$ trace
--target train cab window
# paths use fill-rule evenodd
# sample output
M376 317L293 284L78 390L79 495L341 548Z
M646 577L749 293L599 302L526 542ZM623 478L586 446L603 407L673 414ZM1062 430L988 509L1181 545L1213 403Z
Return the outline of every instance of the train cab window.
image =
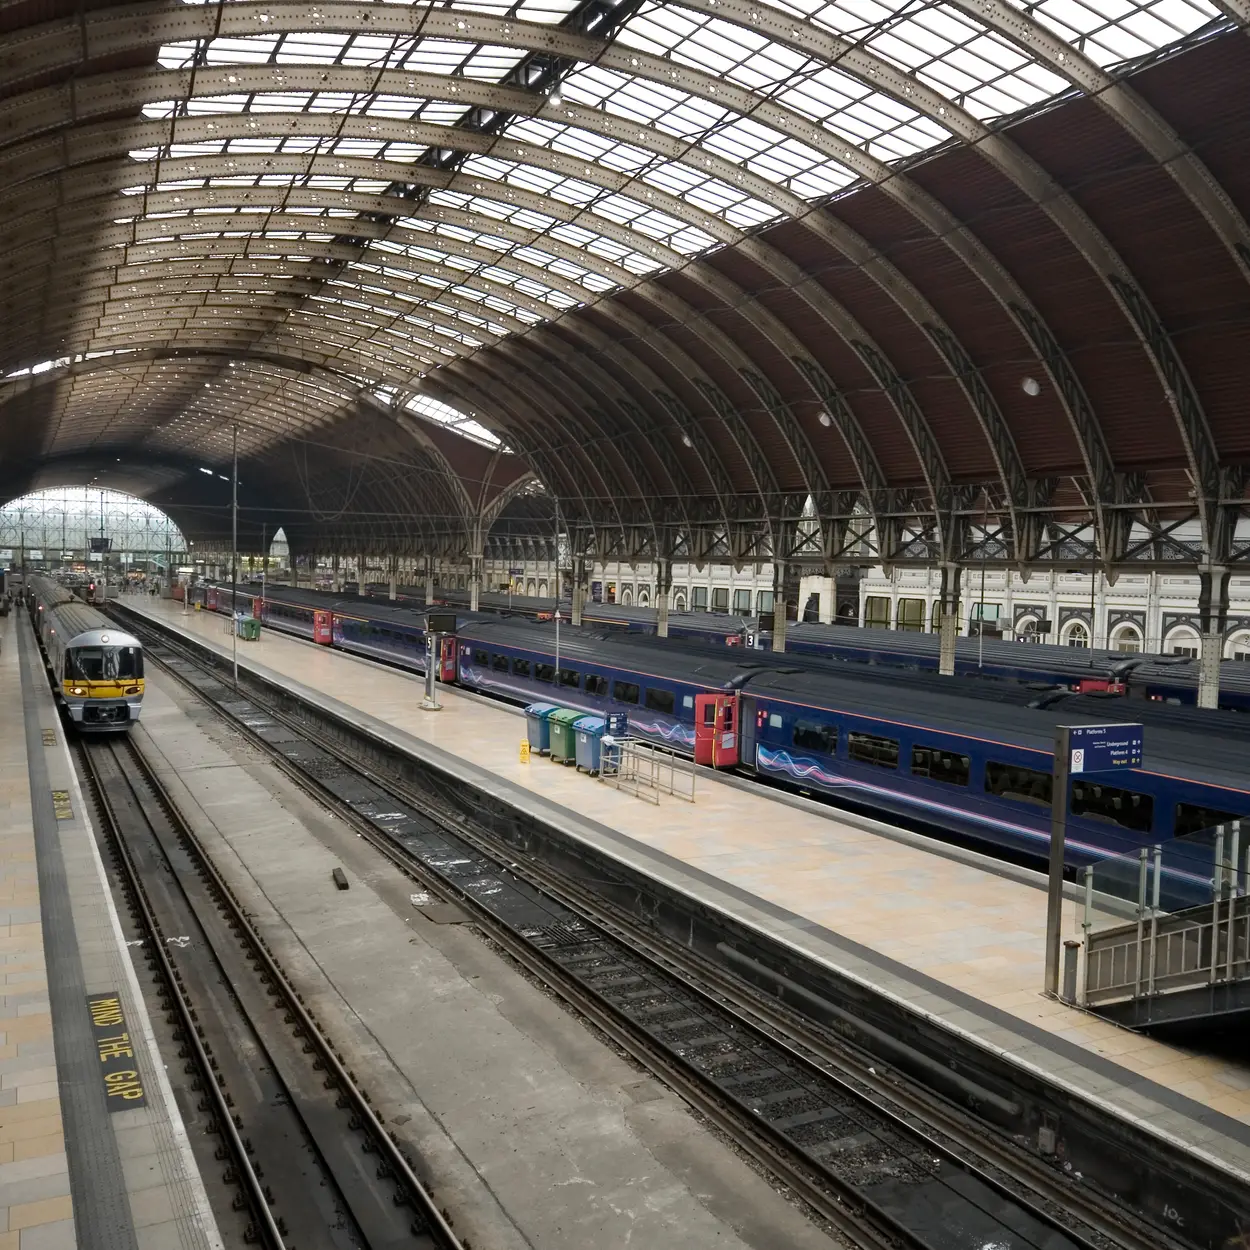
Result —
M608 678L595 674L588 673L585 678L585 693L597 697L607 697L609 688Z
M725 731L732 731L734 727L734 705L726 705L724 709L723 727Z
M1049 773L991 760L986 762L984 789L995 796L1037 804L1048 808L1051 804L1053 778Z
M715 722L716 712L715 706L712 702L704 705L703 712L703 726L708 727L713 726Z
M553 683L555 679L555 670L553 665L542 663L536 663L534 667L534 676L537 681L545 683Z
M670 691L649 687L646 692L645 705L648 709L669 715L673 715L675 703L674 694Z
M1187 803L1178 803L1175 808L1174 819L1174 836L1179 837L1193 834L1238 820L1245 822L1250 828L1250 817Z
M851 731L848 735L848 757L855 761L885 768L897 768L899 756L899 741L880 736Z
M1153 796L1090 781L1074 779L1072 785L1071 814L1089 819L1114 824L1138 832L1149 833L1153 824Z
M639 701L640 689L637 684L617 680L613 684L613 699L617 702L636 705Z
M138 647L80 647L69 651L66 656L65 668L66 678L84 681L139 679L143 676L142 655Z
M769 728L774 729L780 729L783 725L783 718L781 714L773 712L769 714L768 721Z
M913 775L967 787L970 779L970 757L942 748L918 745L913 747L911 769Z
M487 667L489 663L488 653L484 650L474 650L473 655L473 660L475 664L483 667Z
M828 755L835 755L837 750L838 734L836 726L806 721L797 721L793 728L792 739L794 747L814 751Z
M572 688L579 688L581 677L580 671L567 668L561 668L559 672L559 685Z
M530 674L531 665L529 660L515 657L512 661L512 673L516 676L528 678Z
M502 654L494 654L492 658L492 668L496 671L506 673L509 671L509 660L507 656Z

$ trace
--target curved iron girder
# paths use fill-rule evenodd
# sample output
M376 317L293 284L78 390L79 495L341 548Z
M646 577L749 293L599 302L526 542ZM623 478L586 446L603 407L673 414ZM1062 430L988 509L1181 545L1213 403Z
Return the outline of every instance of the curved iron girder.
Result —
M1033 59L1078 88L1118 122L1165 171L1208 224L1246 279L1250 279L1246 248L1250 248L1250 231L1241 213L1211 171L1165 119L1125 81L1105 71L1078 48L1047 29L1026 11L1004 0L951 0L954 7L1013 42Z
M164 177L176 182L187 176L259 175L266 173L299 174L305 163L294 158L283 162L267 156L188 157L165 163ZM805 437L774 392L761 387L762 375L752 372L747 375L754 388L783 426L783 433L818 495L825 493L820 483L824 473L811 455ZM392 162L326 157L322 161L327 173L338 171L347 176L399 177L405 167ZM783 280L794 279L795 275L786 271L795 268L771 248L760 245L754 249L756 261ZM807 301L822 314L834 303L828 296L820 297L805 279L800 279L806 288ZM745 295L734 290L726 293L727 281L715 274L711 281L720 296L740 305L745 302ZM458 248L453 241L445 250L489 262L495 258L485 250L462 245ZM629 273L611 272L604 266L599 272L623 285L633 279ZM776 342L779 332L775 327L764 330ZM130 174L116 178L118 185L131 180ZM432 245L425 239L419 239L424 246ZM176 197L183 201L186 193L182 192ZM857 464L862 481L866 476ZM850 321L849 316L843 314L841 320Z
M589 357L570 352L563 340L552 334L510 340L507 348L518 356L533 357L544 371L554 359L564 375L572 375L593 403L604 403L621 416L626 427L624 439L618 439L611 433L615 423L610 416L599 423L609 439L616 442L645 498L649 496L661 508L667 499L676 505L679 524L683 526L688 540L692 532L686 501L694 486L677 457L671 454L665 459L660 448L651 440L665 437L654 422L647 421L617 381ZM661 461L669 478L669 490L663 490L648 462L634 443L635 439L652 450ZM663 555L671 545L668 523L662 526L656 521L657 554Z
M667 393L663 383L645 363L619 341L601 332L586 320L571 319L561 324L591 348L591 353L611 361L629 377L636 380L660 400L663 411L669 416L685 445L698 462L712 488L716 509L728 529L726 501L736 493L712 442L697 425L693 416L680 405L674 408L664 398ZM687 481L692 499L701 496L661 426L636 405L636 420L648 423L655 437L653 448L669 468L670 477ZM548 325L526 330L541 339L555 336Z
M497 361L485 365L477 361L471 377L463 370L440 370L434 377L452 376L457 385L486 394L497 410L514 413L514 418L508 427L510 442L519 443L515 436L519 432L526 441L521 447L532 463L536 463L546 479L548 490L558 497L563 493L555 484L565 481L573 487L569 495L580 505L581 521L599 525L599 504L609 493L600 480L598 485L588 477L580 462L581 450L575 441L571 445L571 454L561 455L561 449L549 441L550 416L531 404L517 386L515 378L496 376ZM617 528L623 535L625 527L617 513Z
M962 259L1001 300L1003 280L1013 285L980 242L939 204L898 171L825 126L814 126L810 119L753 92L693 68L564 30L447 9L424 14L418 29L424 36L463 40L481 39L505 46L542 47L545 52L673 86L763 122L822 153L857 174L879 184L960 254ZM823 50L811 48L812 36L832 37L790 15L755 6L744 17L731 5L718 15L762 31L769 23L764 12L774 19L768 35L819 58ZM298 6L285 10L280 1L249 14L246 2L231 6L228 28L251 34L262 11L269 31L299 28L304 16ZM353 4L338 3L317 10L324 29L359 30L362 19ZM761 180L763 187L752 187L753 193L797 217L811 211L805 204L797 214L773 185ZM125 40L125 22L99 21L103 46L116 47L116 40ZM397 18L392 22L389 16L367 28L378 33L413 33L411 19ZM725 161L720 163L728 167L717 173L732 185L757 181ZM176 20L182 28L184 10L156 4L154 21ZM1007 436L1005 429L989 440L995 455ZM985 405L968 395L974 411L984 421ZM845 47L823 52L830 61L846 55ZM1018 483L1005 483L1008 495L1017 498L1022 491ZM711 167L714 158L704 151L696 164ZM521 113L533 112L532 105L508 108ZM280 67L285 86L292 67ZM57 40L44 38L44 47L52 49ZM1021 292L1012 292L1018 302L1025 302ZM150 21L143 37L151 41ZM815 232L829 227L822 221ZM882 284L897 298L889 283ZM936 107L945 114L946 103Z
M1170 344L1165 353L1150 327L1160 321L1119 255L1065 190L1001 130L992 130L951 100L865 48L783 10L751 0L675 0L681 6L734 22L833 65L938 122L985 156L1051 218L1099 276L1128 317L1156 371L1180 427L1196 476L1202 473L1200 461L1218 459L1195 392ZM1246 223L1218 182L1161 117L1127 85L1099 69L1080 51L1040 25L1028 12L1005 0L953 0L968 16L1002 33L1081 88L1120 120L1174 177L1233 256L1243 274L1250 274L1250 235ZM1069 420L1087 464L1098 460L1098 450L1081 444L1092 409L1053 333L1022 291L999 290L987 283L1038 349L1061 398L1080 394L1080 410L1068 407ZM924 205L914 198L917 188L905 179L882 188L906 193L898 199L956 250L959 225L936 200ZM947 216L948 230L916 209ZM945 331L936 325L925 327L940 344ZM1006 479L1009 495L1018 496L1020 486ZM985 281L993 272L969 265ZM1001 445L1001 439L991 435L991 446Z
M506 432L506 441L535 468L544 486L555 499L561 497L565 471L549 454L549 450L541 439L531 437L528 427L531 419L518 416L509 403L503 401L494 393L492 381L480 377L475 380L457 376L448 370L423 380L421 389L459 408L479 409L493 415L491 423L496 429ZM570 495L579 501L582 517L589 517L589 508L575 485Z
M659 549L659 531L650 501L658 495L656 484L649 470L628 437L620 441L614 434L612 421L579 378L564 365L544 357L536 373L530 358L535 349L527 349L518 342L509 342L502 346L499 354L509 359L524 379L527 391L533 399L536 389L544 402L551 403L550 394L559 394L558 407L563 414L560 424L564 434L586 451L586 432L572 406L579 406L581 413L590 418L599 431L600 437L591 444L588 453L610 497L614 495L612 485L599 466L595 451L609 447L633 479L637 492L636 498L645 513L655 549ZM568 389L551 387L549 379L544 377L554 364Z
M470 80L450 81L444 76L395 71L371 72L367 89L399 94L421 94L508 109L578 126L640 146L736 185L791 216L802 219L812 232L843 252L885 290L922 330L926 320L941 324L934 311L892 265L849 228L772 183L706 151L691 152L689 145L654 130L597 110L564 104L553 110L527 93L480 86ZM733 108L736 104L787 133L862 173L861 164L867 163L887 188L897 188L901 175L842 140L832 143L827 133L799 115L760 100L745 91L689 69L678 70L654 57L658 80L679 79L682 88ZM181 71L164 71L165 85L149 84L146 94L162 98L194 91L197 96L273 88L273 82L253 67L229 67L218 85L211 74L201 69L193 80ZM319 71L301 67L283 67L282 78L286 90L351 90L357 70L338 67ZM89 107L103 108L105 95L113 107L119 107L119 95L131 104L142 103L143 90L124 91L134 80L115 83L111 94L99 84L89 99L80 91L75 98L80 116ZM1022 303L1028 301L982 251L962 257L1000 297L1005 282ZM938 224L952 246L960 225L947 215ZM0 110L0 137L6 127ZM658 257L659 250L654 244L649 251Z
M392 421L422 447L423 451L437 464L446 476L452 496L460 505L461 513L466 529L470 526L470 519L477 515L478 509L473 499L469 496L462 479L450 462L422 427L421 423L393 403L377 403L378 409L386 413Z

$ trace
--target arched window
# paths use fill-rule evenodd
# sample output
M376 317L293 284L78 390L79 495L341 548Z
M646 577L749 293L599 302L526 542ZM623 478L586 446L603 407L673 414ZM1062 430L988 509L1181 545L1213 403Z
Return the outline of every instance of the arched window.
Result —
M1126 653L1139 653L1142 649L1142 634L1136 625L1126 623L1118 626L1113 630L1111 638L1111 650Z
M548 597L548 583L544 580L540 580L538 584L538 589L537 593L539 598L544 598Z
M1064 645L1077 648L1089 648L1089 633L1088 628L1084 622L1079 620L1072 620L1065 625L1062 632L1062 641Z
M529 579L527 583L527 588L526 592L529 597L534 597L536 593L536 584L534 579Z
M1042 637L1038 630L1038 617L1028 616L1021 619L1017 624L1015 629L1016 641L1035 644L1042 642Z
M632 592L628 589L624 589L622 596L622 606L632 606L633 600Z
M1235 634L1229 639L1226 649L1225 658L1238 661L1250 662L1250 631L1242 631Z
M649 606L650 600L649 590L645 587L639 589L637 602L639 606L644 607Z
M684 612L686 609L686 596L684 591L678 591L674 597L673 609L677 612Z
M1163 647L1165 654L1179 655L1197 658L1200 650L1200 640L1195 630L1186 626L1181 626L1170 631L1165 638Z

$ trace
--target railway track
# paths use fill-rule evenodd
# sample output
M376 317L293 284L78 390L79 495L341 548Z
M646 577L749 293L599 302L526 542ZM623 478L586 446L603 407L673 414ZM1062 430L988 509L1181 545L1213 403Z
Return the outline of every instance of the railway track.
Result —
M943 1250L1158 1250L1182 1244L1004 1139L988 1141L985 1127L910 1082L883 1081L868 1058L738 979L674 944L576 882L533 860L517 864L515 851L476 820L462 790L449 785L442 794L414 793L393 777L378 778L346 748L293 717L229 687L191 653L153 634L148 653L219 710L422 887L465 908L482 931L685 1098L856 1246Z
M225 1182L236 1185L235 1210L244 1214L244 1239L272 1250L357 1250L405 1245L418 1250L460 1250L460 1243L333 1045L288 979L134 743L127 738L79 739L79 761L139 928L149 965L160 980L182 1058L215 1134Z

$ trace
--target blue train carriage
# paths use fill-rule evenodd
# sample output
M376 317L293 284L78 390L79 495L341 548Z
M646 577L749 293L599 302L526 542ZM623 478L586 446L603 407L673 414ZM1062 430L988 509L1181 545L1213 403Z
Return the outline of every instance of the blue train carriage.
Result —
M1041 858L1049 848L1055 714L946 697L939 704L930 692L891 693L888 710L863 682L842 683L841 691L827 690L825 680L769 672L753 679L741 694L741 759L760 773L792 786L828 794L869 812L887 811ZM1224 743L1170 729L1147 729L1147 766L1118 776L1074 777L1068 814L1067 861L1082 865L1250 815L1250 792L1242 764L1246 748L1235 740Z

